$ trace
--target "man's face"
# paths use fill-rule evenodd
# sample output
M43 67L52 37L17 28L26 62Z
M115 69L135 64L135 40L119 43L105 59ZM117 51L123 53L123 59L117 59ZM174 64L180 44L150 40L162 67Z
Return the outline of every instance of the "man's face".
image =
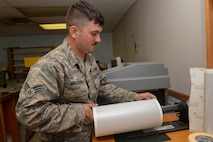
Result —
M97 43L101 42L101 39L100 34L102 30L102 27L98 24L94 23L94 21L90 21L86 22L84 27L81 29L79 29L78 33L78 37L76 39L76 43L77 47L76 45L78 52L79 52L83 55L85 55L94 51L95 47Z

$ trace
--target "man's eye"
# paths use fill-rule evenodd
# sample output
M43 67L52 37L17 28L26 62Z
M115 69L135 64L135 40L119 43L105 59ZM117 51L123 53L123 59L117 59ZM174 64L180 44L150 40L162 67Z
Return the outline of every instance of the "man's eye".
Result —
M98 34L96 33L91 33L92 36L96 36Z

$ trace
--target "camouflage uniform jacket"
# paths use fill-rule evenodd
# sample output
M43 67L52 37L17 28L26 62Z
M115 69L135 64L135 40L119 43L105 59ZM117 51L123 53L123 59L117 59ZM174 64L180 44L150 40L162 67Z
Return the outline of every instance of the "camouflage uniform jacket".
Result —
M83 142L90 142L92 131L92 124L86 125L83 123L85 118L85 112L83 104L86 103L97 103L97 98L99 94L115 103L120 102L133 101L135 93L118 87L106 81L106 78L99 69L93 56L89 53L85 58L85 66L86 72L82 73L78 60L65 39L62 44L44 56L35 64L31 67L27 77L20 92L18 101L16 105L16 114L18 121L30 129L40 134L40 141L44 141L55 142L53 141L68 142L74 141Z

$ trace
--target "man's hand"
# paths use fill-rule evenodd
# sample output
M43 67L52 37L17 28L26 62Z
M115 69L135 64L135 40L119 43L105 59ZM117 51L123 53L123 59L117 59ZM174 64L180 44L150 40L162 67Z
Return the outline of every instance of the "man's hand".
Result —
M142 100L155 99L156 99L156 96L148 92L144 92L146 93L141 93L137 94L134 98L135 101Z
M84 124L88 124L93 122L93 116L92 107L95 107L99 105L97 104L84 104L85 112L85 117Z

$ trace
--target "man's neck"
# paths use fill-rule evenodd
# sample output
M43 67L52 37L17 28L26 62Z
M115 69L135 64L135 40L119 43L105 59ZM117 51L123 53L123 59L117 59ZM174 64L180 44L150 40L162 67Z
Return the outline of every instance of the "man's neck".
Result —
M71 47L74 53L77 57L82 58L84 59L86 55L81 53L77 50L76 46L72 40L72 39L67 36L67 38L66 38L68 43L70 47L70 49Z

